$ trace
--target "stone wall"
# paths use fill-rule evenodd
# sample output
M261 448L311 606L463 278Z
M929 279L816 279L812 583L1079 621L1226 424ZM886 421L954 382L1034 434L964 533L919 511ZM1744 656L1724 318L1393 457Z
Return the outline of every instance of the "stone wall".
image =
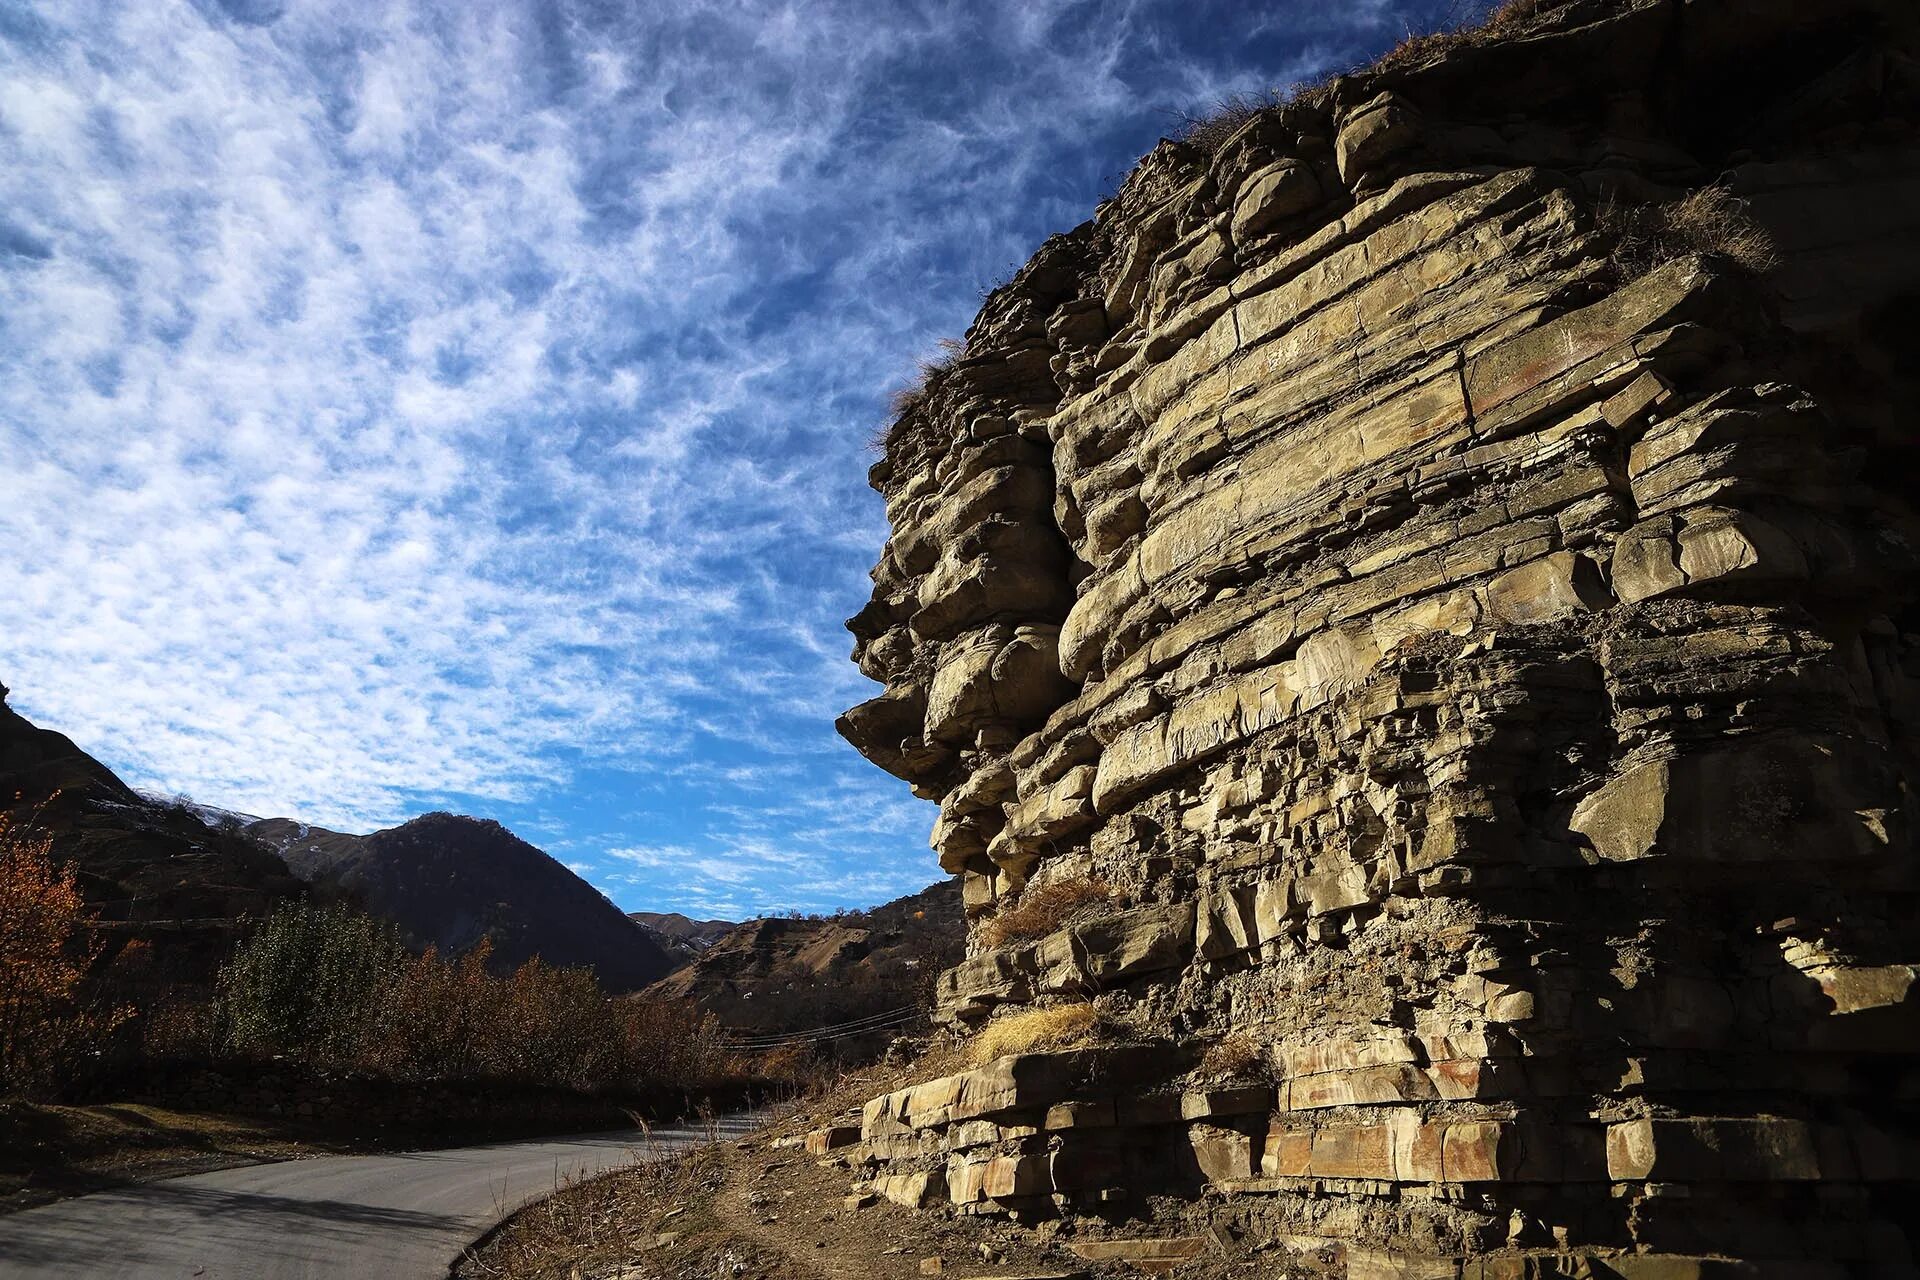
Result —
M909 400L873 473L894 529L853 629L859 666L886 689L840 722L861 752L942 806L932 840L971 918L969 957L941 979L939 1016L960 1032L1037 1008L1093 1002L1104 1044L1009 1057L872 1101L861 1120L865 1174L895 1199L992 1213L1142 1212L1170 1193L1246 1238L1337 1245L1352 1271L1644 1270L1727 1257L1821 1275L1913 1270L1906 1230L1920 1173L1920 937L1912 805L1920 708L1913 489L1920 417L1920 21L1911 3L1574 0L1512 29L1350 76L1205 145L1162 143L1084 226L1052 240L982 308L961 356ZM1778 261L1762 271L1726 237L1740 219L1687 218L1682 197L1718 185L1770 231ZM1085 885L1081 905L1035 935L1005 927L1061 884Z

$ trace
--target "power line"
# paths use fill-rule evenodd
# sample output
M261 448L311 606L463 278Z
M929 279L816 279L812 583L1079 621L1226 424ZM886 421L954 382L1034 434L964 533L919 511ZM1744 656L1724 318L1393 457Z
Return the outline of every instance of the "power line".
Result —
M837 1040L897 1028L918 1019L924 1014L918 1007L910 1006L808 1030L764 1033L744 1036L724 1042L729 1049L761 1049L782 1047L793 1044Z

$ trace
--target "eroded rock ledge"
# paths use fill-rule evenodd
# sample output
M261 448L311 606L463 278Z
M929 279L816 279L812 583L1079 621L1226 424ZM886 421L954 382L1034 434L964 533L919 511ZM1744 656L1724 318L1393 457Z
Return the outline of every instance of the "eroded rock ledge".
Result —
M1920 1169L1920 935L1912 804L1920 710L1913 489L1920 432L1920 22L1911 3L1574 0L1512 33L1361 75L1251 121L1214 149L1163 143L1086 225L1052 240L982 308L963 353L906 408L873 475L894 528L854 631L856 662L886 690L840 723L864 754L942 806L933 841L973 920L969 958L941 978L941 1017L963 1029L1031 1009L1093 1001L1110 1043L1004 1059L869 1103L857 1153L874 1185L900 1201L980 1212L1141 1214L1155 1195L1185 1196L1235 1239L1337 1245L1353 1273L1691 1275L1731 1258L1792 1275L1913 1274L1909 1223ZM1684 195L1719 184L1771 233L1778 261L1760 274L1726 256L1712 220L1638 243ZM1049 932L1007 937L1019 904L1067 882L1101 887Z

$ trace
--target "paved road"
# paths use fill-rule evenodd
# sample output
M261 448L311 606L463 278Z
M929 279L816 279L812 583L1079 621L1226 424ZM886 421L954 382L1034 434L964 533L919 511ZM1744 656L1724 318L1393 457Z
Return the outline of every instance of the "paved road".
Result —
M21 1278L197 1277L201 1280L412 1280L442 1280L459 1252L513 1208L552 1189L559 1177L603 1170L707 1139L705 1129L660 1129L648 1141L635 1132L377 1156L334 1156L245 1167L97 1193L0 1218L0 1278ZM752 1127L746 1118L727 1118L716 1125L720 1138L737 1137Z

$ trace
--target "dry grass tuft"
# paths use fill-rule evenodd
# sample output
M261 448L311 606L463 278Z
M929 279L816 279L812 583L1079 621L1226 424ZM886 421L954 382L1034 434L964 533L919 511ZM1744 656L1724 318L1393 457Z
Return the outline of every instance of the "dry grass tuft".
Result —
M1423 62L1456 48L1476 46L1511 35L1543 15L1563 6L1568 0L1509 0L1486 7L1483 0L1454 0L1446 16L1435 30L1427 32L1410 32L1367 70L1388 70Z
M1252 93L1236 93L1217 100L1200 112L1176 112L1177 126L1172 136L1174 140L1195 147L1208 154L1213 154L1235 133L1250 121L1268 111L1285 105L1295 98L1297 90L1274 88Z
M939 341L937 354L920 361L913 376L903 385L892 391L887 399L891 419L876 431L869 444L877 452L884 453L912 430L909 420L944 376L966 357L967 347L964 339L944 338Z
M1206 1047L1195 1073L1205 1081L1223 1081L1262 1078L1270 1074L1270 1066L1267 1057L1267 1040L1251 1030L1237 1030Z
M1627 205L1612 201L1602 204L1597 213L1597 224L1614 240L1612 255L1626 279L1639 278L1666 262L1694 254L1711 257L1751 274L1763 274L1778 263L1775 248L1769 233L1747 213L1745 204L1720 187L1703 187L1675 201L1656 205Z
M1082 908L1094 903L1108 903L1114 896L1105 880L1093 879L1055 881L1025 890L1015 906L1002 910L982 928L982 939L990 948L1043 937L1057 930Z
M1104 1035L1103 1019L1091 1004L1077 1003L1041 1008L1032 1008L994 1019L981 1029L968 1046L968 1057L974 1064L982 1064L1007 1055L1075 1048L1098 1042Z

